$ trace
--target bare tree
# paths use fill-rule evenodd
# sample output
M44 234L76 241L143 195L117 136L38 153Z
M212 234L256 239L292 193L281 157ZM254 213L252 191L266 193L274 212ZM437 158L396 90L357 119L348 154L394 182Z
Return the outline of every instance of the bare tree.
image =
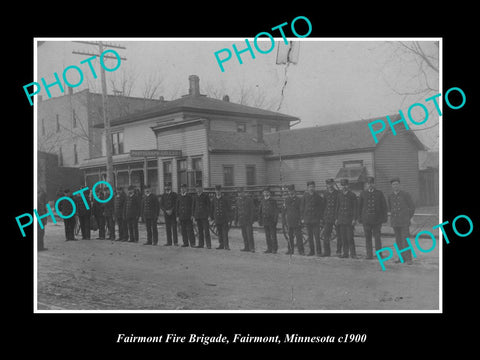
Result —
M142 94L144 99L154 99L162 88L162 84L164 80L162 76L158 73L156 73L148 76L145 80L143 84L143 92Z
M386 42L383 44L389 48L390 53L382 68L383 78L386 83L392 92L402 97L401 106L408 105L418 102L422 103L428 98L439 93L439 41L397 41L395 42ZM437 128L439 124L438 121L430 120L428 122L411 130L417 132L421 132L423 137L427 139L434 147L438 146L438 131L435 130L428 132L428 130ZM428 115L430 119L436 118L437 114L435 108L430 108Z

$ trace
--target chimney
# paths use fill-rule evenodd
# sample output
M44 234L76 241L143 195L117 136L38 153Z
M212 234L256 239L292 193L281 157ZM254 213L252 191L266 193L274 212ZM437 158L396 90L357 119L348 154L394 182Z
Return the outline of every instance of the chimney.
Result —
M189 95L194 96L199 96L200 94L199 81L199 77L196 75L190 75L189 78Z
M73 88L69 86L68 87L68 95L73 95Z
M223 97L223 101L228 102L229 102L229 96L228 95L224 95Z

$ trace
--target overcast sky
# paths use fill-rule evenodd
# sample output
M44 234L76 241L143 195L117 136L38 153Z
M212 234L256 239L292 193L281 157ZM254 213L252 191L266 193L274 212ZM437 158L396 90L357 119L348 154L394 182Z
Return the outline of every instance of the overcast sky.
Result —
M400 108L406 113L409 106L416 102L424 103L425 98L441 91L439 87L438 74L424 66L419 73L419 60L410 55L396 43L381 41L335 41L316 38L305 38L300 44L298 64L289 64L285 75L285 65L276 65L277 48L266 55L255 51L255 60L246 52L241 55L244 64L240 64L233 53L231 59L223 64L226 72L221 72L213 52L226 48L231 50L234 42L239 50L246 48L245 39L227 39L229 40L187 41L160 39L156 41L120 41L116 39L105 39L127 48L116 51L127 58L116 71L107 73L109 94L112 90L110 81L114 79L118 83L124 75L136 77L131 96L141 96L147 78L162 79L162 85L156 97L163 95L167 101L188 93L188 76L194 74L200 76L200 89L203 94L215 89L230 96L231 101L237 102L240 88L248 89L253 93L267 96L267 102L276 111L281 98L281 91L287 79L279 112L301 117L299 127L312 126L377 117L397 113ZM61 79L64 67L77 64L84 72L85 80L75 91L88 87L95 92L100 92L100 79L94 80L87 64L80 64L87 56L72 54L72 50L91 52L99 51L95 46L63 41L47 41L37 48L38 64L37 82L44 76L47 83L54 82L53 72L57 72ZM432 150L438 149L438 136L439 126L415 133ZM438 59L438 48L430 41L421 43L427 55ZM439 91L409 96L400 94L409 91L414 92L423 87L426 80L432 89ZM423 127L430 127L439 121L433 114ZM70 82L76 83L75 70L68 72ZM53 96L62 95L56 86L50 89ZM92 62L99 75L101 65L97 62ZM259 43L263 49L268 49L270 42ZM115 60L108 60L107 66L114 67ZM276 47L284 40L278 37ZM43 99L47 99L46 93L42 90ZM289 41L298 39L288 37Z

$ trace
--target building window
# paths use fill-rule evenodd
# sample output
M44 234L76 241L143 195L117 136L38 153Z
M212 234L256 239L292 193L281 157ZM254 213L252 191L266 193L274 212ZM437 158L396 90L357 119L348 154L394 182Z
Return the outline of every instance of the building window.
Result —
M112 153L113 155L122 154L124 153L123 132L112 133Z
M44 118L42 118L41 122L42 132L43 137L45 134L45 123Z
M182 160L177 160L177 181L178 189L180 189L180 185L183 184L187 184L187 160L185 159L180 159Z
M171 184L172 182L172 162L170 161L164 161L163 164L163 172L164 186L167 184Z
M199 183L203 185L203 165L202 158L192 158L192 170L193 176L192 183L193 187Z
M72 111L72 127L75 128L77 127L77 122L75 110L74 108Z
M246 185L255 185L256 183L256 169L255 165L247 165L246 168Z
M63 156L62 149L60 146L58 154L58 162L59 166L63 166Z
M60 132L60 127L59 116L60 115L56 114L56 131L57 133Z
M267 133L273 133L279 131L279 127L278 126L274 126L266 125L264 127L264 131Z
M224 186L234 186L234 169L233 165L223 165L223 178Z
M74 161L74 164L78 164L78 160L77 145L75 144L73 144Z
M363 165L363 160L350 160L348 161L344 161L343 163L343 167L345 168L358 167L362 167Z
M237 132L246 132L246 123L237 123Z

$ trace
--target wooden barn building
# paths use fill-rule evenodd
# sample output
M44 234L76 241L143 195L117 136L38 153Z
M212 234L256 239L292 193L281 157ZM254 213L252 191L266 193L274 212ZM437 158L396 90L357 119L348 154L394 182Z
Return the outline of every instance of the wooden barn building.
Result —
M393 135L392 131L388 128L378 136L379 141L376 145L368 126L368 123L381 117L370 119L322 126L294 129L265 136L265 141L271 151L265 158L269 183L278 183L295 184L297 188L304 189L308 180L314 180L323 189L326 178L333 178L338 181L343 178L348 178L353 191L358 192L362 190L367 176L375 176L377 188L387 193L391 191L390 179L396 176L400 177L403 189L408 190L417 201L419 197L419 151L425 150L424 146L412 131L407 131L399 124L395 127L397 135ZM390 120L394 121L400 119L400 115L391 115ZM386 117L382 118L387 123Z

